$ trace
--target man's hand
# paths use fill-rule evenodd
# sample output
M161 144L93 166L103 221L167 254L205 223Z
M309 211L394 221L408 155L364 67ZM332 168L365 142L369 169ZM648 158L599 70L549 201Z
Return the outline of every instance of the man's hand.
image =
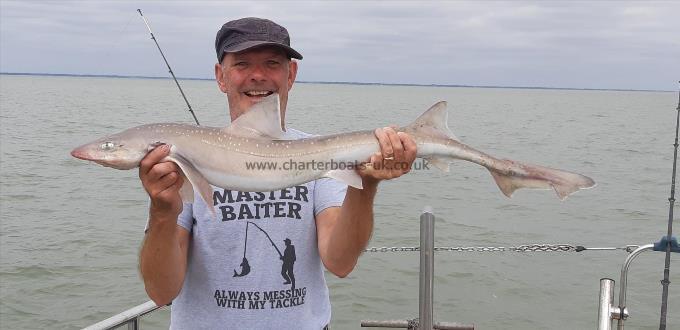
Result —
M413 139L407 134L403 132L397 132L393 127L377 128L374 132L380 144L381 151L372 155L370 161L365 164L358 172L365 183L377 183L382 180L387 180L399 177L409 172L416 156L417 147Z
M162 161L170 152L170 145L161 145L147 154L140 164L139 176L142 183L149 196L151 201L149 213L151 218L176 220L182 209L182 203L179 192L184 180L180 174L180 170L175 163L168 161Z

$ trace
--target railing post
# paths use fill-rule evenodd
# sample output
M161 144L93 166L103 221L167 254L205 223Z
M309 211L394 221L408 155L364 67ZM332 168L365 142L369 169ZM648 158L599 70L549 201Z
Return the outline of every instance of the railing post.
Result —
M139 330L139 319L136 317L129 321L128 322L128 330Z
M433 290L434 256L434 223L435 219L431 209L428 205L424 210L420 218L420 275L419 280L420 284L419 289L419 329L424 329L429 330L433 329Z
M435 218L430 207L426 205L420 217L420 248L419 299L419 318L410 320L394 320L384 321L362 320L361 327L373 327L402 328L424 330L442 329L445 330L474 330L474 325L467 325L455 323L448 323L440 322L435 324L433 318L433 285L434 263L434 230Z
M612 310L614 297L614 293L615 281L611 279L607 278L602 278L600 281L599 310L598 317L598 330L611 330L612 326Z

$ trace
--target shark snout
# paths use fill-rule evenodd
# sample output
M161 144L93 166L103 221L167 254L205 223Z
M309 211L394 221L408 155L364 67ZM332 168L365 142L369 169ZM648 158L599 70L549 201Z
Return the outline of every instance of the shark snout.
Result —
M71 151L71 155L76 158L84 160L93 160L84 149L79 147Z

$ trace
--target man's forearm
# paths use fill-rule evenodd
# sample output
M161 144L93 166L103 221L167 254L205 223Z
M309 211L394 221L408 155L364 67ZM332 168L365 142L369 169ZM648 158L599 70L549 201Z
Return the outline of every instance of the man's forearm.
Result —
M371 236L373 228L373 202L377 189L377 181L364 182L364 189L357 189L349 186L340 213L329 238L329 243L327 247L328 264L326 265L332 272L341 277L344 277L352 271L360 255L365 248Z
M170 303L180 292L184 279L187 264L186 251L187 247L183 246L180 237L182 229L173 221L156 219L152 218L149 223L149 227L140 254L140 269L144 282L146 290L150 298L159 305L164 305Z

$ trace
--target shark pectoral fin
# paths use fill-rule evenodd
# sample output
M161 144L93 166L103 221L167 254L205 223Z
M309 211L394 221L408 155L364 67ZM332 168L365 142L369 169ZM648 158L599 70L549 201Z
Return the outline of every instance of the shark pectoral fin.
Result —
M323 176L327 177L332 178L348 185L354 187L358 189L363 189L363 183L362 179L355 170L345 169L347 170L332 170L328 172Z
M181 198L184 204L185 203L193 203L194 201L194 193L192 185L184 173L182 173L182 176L184 180L183 184L179 192Z
M193 190L198 190L199 194L205 203L207 207L211 212L213 216L217 216L214 209L212 197L213 193L213 188L196 168L188 161L179 155L175 154L167 157L167 159L177 164L180 168L192 187L192 196L193 194ZM185 190L184 194L188 192L184 186L180 190ZM180 195L182 195L183 191L180 191Z
M505 174L499 171L489 169L497 184L501 190L506 196L510 197L514 191L520 188L549 189L553 189L561 200L565 200L569 195L581 189L586 189L594 187L595 183L591 178L575 173L545 167L536 165L532 165L504 160L510 163L513 169L511 174Z
M226 133L244 137L250 137L254 138L261 137L267 137L273 139L277 139L286 140L286 132L282 129L279 95L275 93L266 97L262 100L254 105L245 113L241 115L233 122L222 130Z
M426 157L425 160L436 167L440 170L444 172L449 172L450 170L450 163L452 163L454 159L453 158L445 157Z

